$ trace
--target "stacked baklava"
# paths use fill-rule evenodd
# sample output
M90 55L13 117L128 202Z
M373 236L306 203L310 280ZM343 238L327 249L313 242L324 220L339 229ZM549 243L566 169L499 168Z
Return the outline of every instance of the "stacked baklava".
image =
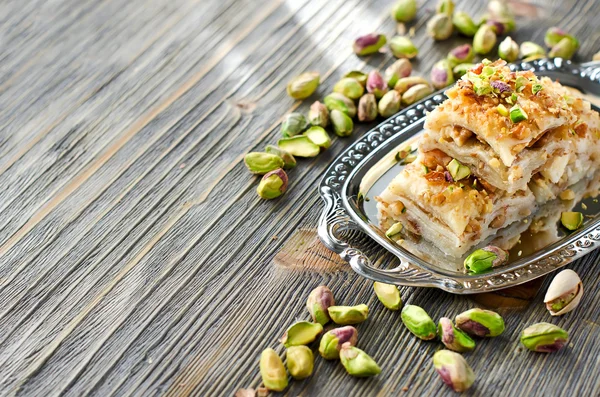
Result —
M501 229L532 214L539 205L558 197L568 200L568 187L587 177L591 177L600 161L600 119L589 103L559 83L546 78L539 78L529 71L512 72L503 61L484 62L464 75L460 81L446 92L448 99L427 115L424 133L418 144L417 159L404 168L377 199L381 226L387 230L394 225L401 224L402 233L395 233L398 239L408 236L427 239L447 255L460 257Z

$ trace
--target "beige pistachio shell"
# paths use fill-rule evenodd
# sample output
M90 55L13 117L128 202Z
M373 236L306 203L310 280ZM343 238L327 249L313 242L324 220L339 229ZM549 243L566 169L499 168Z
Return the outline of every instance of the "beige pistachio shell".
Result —
M581 300L583 293L583 285L577 273L569 269L565 269L556 275L552 281L546 293L544 300L552 316L559 316L571 311L577 307ZM571 301L559 310L554 311L548 303L554 301L559 298L570 294L575 292L575 295Z

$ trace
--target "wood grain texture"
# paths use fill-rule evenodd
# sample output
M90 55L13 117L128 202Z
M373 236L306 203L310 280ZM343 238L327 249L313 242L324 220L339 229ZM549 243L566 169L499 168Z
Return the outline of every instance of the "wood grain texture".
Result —
M375 379L351 379L339 364L316 359L314 377L290 384L288 395L451 395L431 368L430 358L440 345L415 340L402 325L398 314L384 309L374 296L370 282L355 275L315 241L314 231L322 206L315 189L323 171L352 140L335 138L330 149L314 159L303 160L290 174L290 189L283 198L266 203L255 195L256 178L248 175L242 162L243 154L277 141L281 116L292 110L306 111L312 101L294 102L284 93L287 80L308 69L321 72L322 84L313 100L328 92L346 70L382 68L394 61L387 53L357 59L349 45L358 34L379 30L391 36L396 28L387 13L392 0L55 0L13 0L0 3L0 276L0 395L95 395L231 395L240 387L259 387L258 356L266 346L284 352L277 340L290 322L307 317L304 306L309 291L321 283L329 285L340 303L369 303L371 318L359 327L360 345L382 364L383 373ZM541 304L541 292L520 310L503 309L508 331L498 339L482 341L467 358L480 378L469 395L600 395L600 321L597 255L591 255L573 264L587 288L583 303L574 315L551 320ZM588 60L600 47L596 17L600 12L600 3L593 0L535 1L522 5L515 39L542 42L545 29L556 24L578 35L583 43L576 60ZM557 355L545 356L523 352L517 342L519 331L529 323L550 320L570 330L572 344ZM477 303L436 290L402 288L403 301L425 307L433 317L452 316ZM432 64L465 38L435 44L423 34L434 0L421 5L415 27L420 56L414 63L416 74L427 75ZM485 2L461 0L456 7L481 16ZM354 136L365 133L373 125L359 125Z

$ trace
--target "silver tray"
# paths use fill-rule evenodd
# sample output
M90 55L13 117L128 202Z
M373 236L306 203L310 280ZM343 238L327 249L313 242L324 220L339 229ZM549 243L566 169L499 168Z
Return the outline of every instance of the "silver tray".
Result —
M600 206L597 199L586 199L584 204L586 219L584 228L569 234L557 230L556 241L527 253L523 246L518 253L512 250L508 264L494 269L487 273L475 275L466 274L460 265L448 258L448 265L442 265L445 261L435 260L435 255L421 254L413 249L409 250L387 239L374 218L373 205L364 199L366 191L359 194L361 181L368 170L401 144L421 132L426 112L432 110L446 98L442 92L438 92L388 119L361 137L336 159L327 170L319 186L319 192L325 204L318 226L319 237L326 246L349 263L353 270L362 276L373 280L392 284L425 287L436 287L455 294L469 294L493 291L523 283L553 271L600 247ZM588 94L600 97L600 67L598 63L577 64L557 58L552 60L546 59L511 65L512 70L531 70L540 75L544 75ZM400 169L390 169L381 179L391 172L395 176ZM387 185L385 179L374 187ZM560 211L550 208L549 213Z

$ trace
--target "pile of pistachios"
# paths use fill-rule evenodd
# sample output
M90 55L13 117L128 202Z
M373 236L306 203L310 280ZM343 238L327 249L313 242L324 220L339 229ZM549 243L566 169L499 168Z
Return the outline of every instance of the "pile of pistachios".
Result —
M260 371L265 390L259 389L263 395L268 391L284 391L288 386L288 373L295 380L304 379L312 375L314 367L314 354L309 346L322 335L318 345L318 353L324 360L338 360L350 376L367 377L378 375L382 368L364 351L358 348L358 330L353 326L368 320L369 308L364 304L353 306L337 306L332 292L327 286L319 286L310 293L306 305L312 321L300 321L288 327L280 341L286 349L286 364L274 349L268 348L263 351L260 358ZM505 320L495 311L474 308L459 314L453 319L442 316L437 325L423 308L411 304L404 305L397 286L374 281L373 288L379 301L389 310L397 311L401 309L401 321L414 336L425 341L438 339L446 348L436 352L432 358L433 366L445 384L455 391L460 392L467 390L475 382L475 374L461 353L472 351L476 345L475 338L491 338L501 335L505 330ZM547 308L552 316L560 316L575 309L581 300L583 292L582 282L575 271L567 269L557 274L551 283L544 299ZM542 322L526 327L520 334L520 343L530 351L548 353L556 352L565 346L569 337L568 332L553 324ZM335 324L334 328L324 329L330 321Z

